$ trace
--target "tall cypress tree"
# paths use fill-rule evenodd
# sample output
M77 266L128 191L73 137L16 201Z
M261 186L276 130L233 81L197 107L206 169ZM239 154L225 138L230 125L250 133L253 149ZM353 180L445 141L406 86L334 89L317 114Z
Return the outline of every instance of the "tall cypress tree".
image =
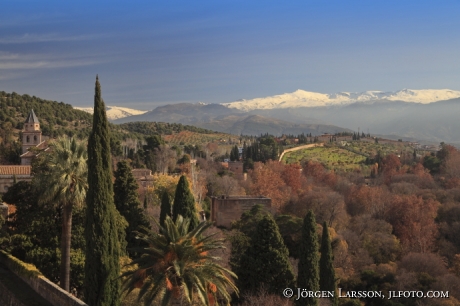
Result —
M310 209L305 217L302 228L302 238L299 249L298 275L297 284L297 288L307 288L312 291L319 291L319 271L318 239L316 229L316 223L314 213ZM296 306L318 306L318 298L310 297L302 298L302 297L296 300Z
M126 240L128 249L139 246L139 242L134 231L139 230L139 227L150 227L150 224L144 213L137 193L138 185L126 160L117 163L117 169L115 173L114 192L114 202L117 209L126 220L128 223L126 230ZM135 255L131 252L130 250L130 255Z
M282 290L288 287L292 287L294 283L294 274L289 261L288 250L285 246L277 225L270 215L264 215L257 224L257 226L251 238L251 243L244 253L241 258L240 265L235 271L238 276L238 286L242 294L249 293L256 293L263 286L269 293L276 294L280 294Z
M190 190L188 181L185 175L182 175L180 178L176 188L175 196L172 211L173 217L173 221L176 221L178 215L181 215L185 218L190 218L190 224L189 231L190 231L197 227L199 223L197 212L195 206L195 200L193 195Z
M110 147L110 136L104 103L101 97L101 90L99 80L96 76L94 104L93 127L88 142L88 187L86 201L87 205L85 235L86 243L85 278L84 291L87 304L93 306L116 306L120 304L120 270L119 257L121 252L120 247L120 237L121 233L119 229L120 219L114 204Z
M239 151L237 146L235 145L231 150L230 156L230 160L233 161L238 161L239 159Z
M338 304L337 289L335 277L335 271L333 267L333 256L331 244L331 241L327 224L324 222L321 242L321 246L320 269L320 281L319 283L321 291L334 291L334 298L331 299L331 306L337 306Z
M160 219L159 221L161 226L163 227L166 219L166 216L170 216L171 218L171 205L168 193L165 189L162 194L161 200L160 213Z

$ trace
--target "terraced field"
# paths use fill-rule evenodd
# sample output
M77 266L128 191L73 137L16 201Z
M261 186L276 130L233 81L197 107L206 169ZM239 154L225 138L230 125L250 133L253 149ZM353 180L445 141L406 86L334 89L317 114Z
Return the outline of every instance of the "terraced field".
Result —
M403 154L412 154L414 149L405 142L378 143L373 142L359 141L354 141L348 143L347 147L367 155L372 156L376 155L379 150L383 157L384 156L390 154L400 155Z
M299 163L310 160L322 163L326 168L335 170L346 171L351 171L357 168L362 168L364 165L365 157L338 147L316 147L314 148L304 149L287 153L283 157L283 161L288 164Z
M228 134L220 133L207 134L199 133L188 131L182 131L179 133L172 134L170 135L166 135L162 136L165 141L172 145L177 145L190 144L197 145L197 144L201 145L206 144L210 142L215 142L221 144L225 144L229 143L229 140L236 143L238 139L236 136Z
M390 154L394 154L400 157L402 161L411 163L414 149L408 142L403 142L382 140L377 143L372 139L357 141L349 141L343 142L343 147L341 141L331 144L325 144L328 146L300 150L292 152L286 152L282 159L286 163L301 163L304 161L311 160L319 162L329 169L344 171L349 171L358 168L363 171L368 171L369 167L364 164L367 156L372 158L380 152L381 156L385 156ZM424 155L430 153L427 151L417 150L417 154Z

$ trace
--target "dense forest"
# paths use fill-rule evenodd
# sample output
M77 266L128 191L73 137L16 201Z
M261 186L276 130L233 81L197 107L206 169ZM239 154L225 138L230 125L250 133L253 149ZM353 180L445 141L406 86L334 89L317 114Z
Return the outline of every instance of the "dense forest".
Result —
M128 123L120 124L119 127L127 131L147 135L170 135L175 133L179 133L183 131L189 131L198 133L207 134L218 133L213 131L193 126L188 125L184 125L176 123L150 122L130 122Z

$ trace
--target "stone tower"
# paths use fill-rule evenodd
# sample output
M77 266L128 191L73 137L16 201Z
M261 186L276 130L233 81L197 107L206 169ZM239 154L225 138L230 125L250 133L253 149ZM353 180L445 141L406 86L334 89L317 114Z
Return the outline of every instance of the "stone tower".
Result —
M30 147L34 147L42 142L42 133L40 129L40 124L36 115L32 109L24 123L24 128L22 133L23 137L22 142L22 154L26 153Z

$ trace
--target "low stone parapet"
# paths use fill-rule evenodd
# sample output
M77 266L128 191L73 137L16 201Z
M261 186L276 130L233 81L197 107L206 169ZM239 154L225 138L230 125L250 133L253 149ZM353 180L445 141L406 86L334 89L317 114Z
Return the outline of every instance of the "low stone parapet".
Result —
M16 275L32 288L37 293L51 304L55 306L88 306L87 304L72 295L53 283L41 274L41 272L33 265L25 263L11 255L3 251L0 251L0 262L9 268L8 269Z

